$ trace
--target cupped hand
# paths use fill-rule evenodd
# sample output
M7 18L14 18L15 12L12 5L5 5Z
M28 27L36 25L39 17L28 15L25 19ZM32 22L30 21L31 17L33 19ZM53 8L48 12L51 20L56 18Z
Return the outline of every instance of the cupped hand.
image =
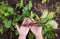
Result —
M35 35L36 39L43 39L42 34L42 27L37 25L33 25L35 26L30 26L30 29L34 35ZM34 22L37 22L33 19L30 19Z
M33 26L30 28L33 33L35 36L39 36L42 35L42 27L37 26Z
M26 36L28 34L29 30L29 28L25 26L21 26L20 29L17 24L16 26L17 30L19 34L19 35Z
M16 27L19 34L20 35L26 36L27 35L29 31L29 27L28 26L24 26L26 23L27 25L27 20L29 20L29 18L25 18L23 21L22 25L19 27L17 24Z
M26 38L27 33L28 35L29 30L29 28L36 37L36 39L42 39L42 27L41 26L33 25L35 26L29 25L27 24L35 23L37 22L33 19L27 18L25 18L23 22L21 27L20 28L17 24L16 27L18 32L20 36L20 39L21 39L21 35L22 37L25 36ZM24 39L23 37L22 39ZM25 26L26 25L28 26Z

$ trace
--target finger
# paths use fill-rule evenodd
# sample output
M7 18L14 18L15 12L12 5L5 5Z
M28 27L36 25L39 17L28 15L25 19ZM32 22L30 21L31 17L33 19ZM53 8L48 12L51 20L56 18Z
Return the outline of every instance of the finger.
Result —
M20 29L18 25L16 25L16 28L19 33L19 31Z
M25 18L22 24L22 25L26 25L29 26L27 25L32 23L32 22L30 18Z
M29 30L29 27L25 26L21 26L20 29L21 30Z
M25 24L26 24L26 19L28 18L24 18L23 23L22 21L22 25Z
M32 17L31 20L33 23L37 23L36 22Z
M29 20L29 18L24 18L22 25L27 24L28 24L27 20Z
M32 22L30 18L27 20L28 24L31 24Z

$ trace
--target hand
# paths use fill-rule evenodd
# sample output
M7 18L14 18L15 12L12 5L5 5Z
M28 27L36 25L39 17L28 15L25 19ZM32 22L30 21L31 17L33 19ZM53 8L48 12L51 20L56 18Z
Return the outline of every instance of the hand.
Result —
M16 27L18 31L19 35L18 39L26 39L26 37L29 31L29 28L25 26L21 26L20 29L17 24Z
M21 26L20 29L17 24L16 26L17 30L19 34L19 35L26 36L29 31L29 28L25 26Z
M24 26L18 27L20 26L16 25L17 30L19 34L19 38L17 39L26 39L26 35L27 35L29 31L29 27L28 26ZM22 24L22 25L28 23L26 22L28 18L25 18Z
M30 28L33 34L35 35L36 39L43 39L42 34L42 27L40 26L35 25L37 26L30 26ZM37 22L33 19L30 19L34 22Z
M43 39L42 34L42 27L36 26L32 26L31 29L32 33L35 35L36 39Z

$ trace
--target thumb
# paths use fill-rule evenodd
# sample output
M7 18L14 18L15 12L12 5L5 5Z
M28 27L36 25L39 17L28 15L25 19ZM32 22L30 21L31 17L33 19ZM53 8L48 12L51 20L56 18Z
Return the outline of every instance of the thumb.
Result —
M16 28L19 33L19 31L20 29L18 25L16 25Z

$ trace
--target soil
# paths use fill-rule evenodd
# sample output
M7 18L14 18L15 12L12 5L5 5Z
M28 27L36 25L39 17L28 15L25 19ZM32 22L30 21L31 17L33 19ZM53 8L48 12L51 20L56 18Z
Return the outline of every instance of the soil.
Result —
M42 9L49 9L47 10L52 11L54 8L55 10L55 5L58 1L59 3L60 2L60 0L51 0L48 2L44 4L41 4L41 0L32 0L33 6L32 11L36 13L38 16L41 16L41 13ZM4 39L17 39L18 36L14 35L15 32L11 31L8 29L6 29L3 35L0 35L0 37L2 37ZM53 30L52 32L57 33L55 34L59 35L54 38L52 39L60 39L60 28L59 30L60 26L60 16L59 11L56 15L56 17L54 18L58 23L59 24L58 29ZM19 10L21 9L15 9L16 5L17 2L18 4L19 0L4 0L6 2L7 1L11 7L13 7L16 13L20 13L22 11ZM28 2L28 0L24 0L24 1L25 6ZM59 7L60 5L60 4L58 3ZM21 11L20 12L19 12L17 11ZM1 2L2 0L0 0ZM26 38L28 39L28 37Z

